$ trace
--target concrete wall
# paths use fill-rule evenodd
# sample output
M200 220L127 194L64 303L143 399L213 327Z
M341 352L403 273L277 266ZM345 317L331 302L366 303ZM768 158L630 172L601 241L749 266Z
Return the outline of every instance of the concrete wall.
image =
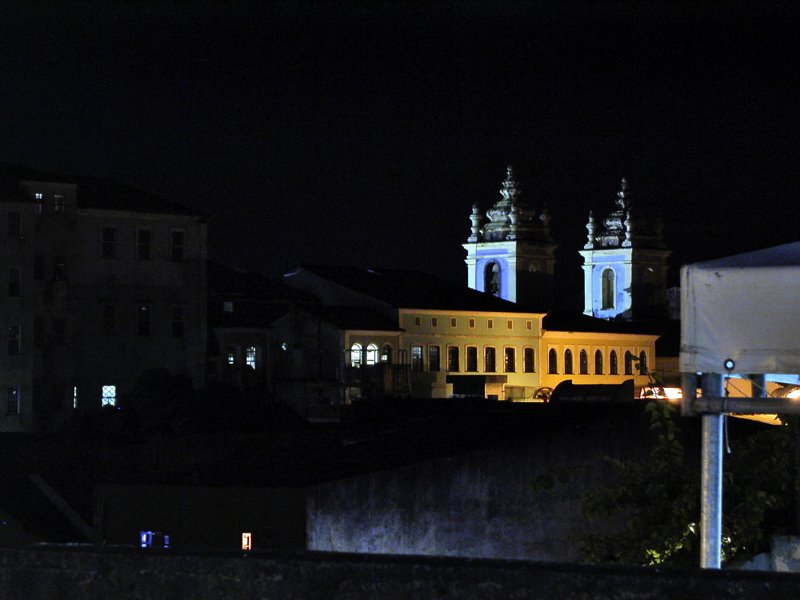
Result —
M604 457L632 457L646 450L648 442L646 427L620 421L600 420L590 425L562 426L537 437L387 471L367 474L308 488L308 549L321 551L408 554L559 561L576 561L579 557L579 540L591 524L581 515L582 493L606 484L615 473Z
M800 586L800 575L713 571L675 571L659 569L612 568L505 561L485 561L404 557L309 554L284 555L232 554L179 555L106 548L101 551L52 549L0 550L0 589L5 600L100 600L191 599L240 600L244 598L279 598L283 600L395 599L434 598L442 600L579 599L610 600L624 598L628 600L715 598L758 600L795 597Z

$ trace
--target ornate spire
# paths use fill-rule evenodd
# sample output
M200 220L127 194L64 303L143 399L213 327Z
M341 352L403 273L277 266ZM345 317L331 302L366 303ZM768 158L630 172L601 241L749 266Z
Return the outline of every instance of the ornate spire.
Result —
M632 247L632 227L631 210L629 207L626 213L626 218L624 222L625 230L625 238L622 242L622 247Z
M587 242L584 246L584 249L594 249L595 231L596 227L595 222L592 211L590 209L588 221L586 226L587 232Z
M470 216L471 226L471 234L468 239L468 242L472 243L480 241L481 237L480 227L483 219L477 203L472 205L472 212Z

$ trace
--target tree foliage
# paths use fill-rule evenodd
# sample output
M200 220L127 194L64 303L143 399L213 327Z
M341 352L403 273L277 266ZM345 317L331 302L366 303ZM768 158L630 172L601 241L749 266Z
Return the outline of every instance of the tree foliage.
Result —
M583 559L591 562L654 565L662 564L692 566L699 565L700 507L699 466L688 464L681 425L685 422L674 407L663 401L651 401L646 408L654 440L647 460L611 460L618 474L617 482L584 494L583 512L597 524L596 529L582 538ZM751 556L768 548L769 535L786 532L794 503L794 469L790 428L785 424L778 427L770 427L736 438L732 454L726 454L724 461L723 534L723 559L727 561Z

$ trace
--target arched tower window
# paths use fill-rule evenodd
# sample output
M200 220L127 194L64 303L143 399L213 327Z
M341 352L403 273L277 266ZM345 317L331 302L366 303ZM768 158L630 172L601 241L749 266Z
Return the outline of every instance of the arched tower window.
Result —
M581 350L579 356L579 374L588 374L588 356L586 350Z
M350 349L350 363L352 367L361 367L362 363L362 347L359 343L354 343Z
M603 374L603 367L604 369L603 360L603 355L600 350L596 350L594 357L595 364L594 369L595 374Z
M377 344L372 343L367 346L366 353L366 365L373 365L377 364L379 357L379 352Z
M639 364L638 366L640 374L645 375L649 373L647 362L647 356L645 351L641 351L639 355Z
M618 360L616 351L612 350L610 354L610 375L618 375Z
M548 373L553 374L558 374L557 363L557 353L555 349L550 349L548 355Z
M494 296L500 297L501 293L501 270L499 264L495 262L491 262L486 266L484 291Z
M567 349L564 353L564 374L573 374L573 358L571 350Z
M602 272L601 279L601 289L602 293L601 300L601 309L613 309L615 304L615 279L616 277L613 269L607 268Z
M626 351L625 356L624 369L625 375L633 375L633 356L630 351Z

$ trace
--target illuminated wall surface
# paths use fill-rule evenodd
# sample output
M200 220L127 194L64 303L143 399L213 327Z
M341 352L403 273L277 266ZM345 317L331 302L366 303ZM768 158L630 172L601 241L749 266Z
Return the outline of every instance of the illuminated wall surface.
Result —
M581 513L581 497L585 491L602 485L613 474L604 456L635 457L646 444L647 429L616 414L612 428L611 421L600 418L592 425L561 427L526 440L401 468L373 473L325 484L308 490L308 550L344 552L408 554L559 561L578 560L578 540L590 526Z

